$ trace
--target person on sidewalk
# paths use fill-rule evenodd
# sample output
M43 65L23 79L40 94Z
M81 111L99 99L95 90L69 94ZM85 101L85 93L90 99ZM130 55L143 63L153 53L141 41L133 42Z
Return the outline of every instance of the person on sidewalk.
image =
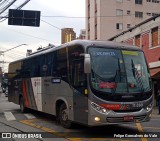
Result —
M158 96L157 97L158 105L159 115L160 113L160 90L158 90Z

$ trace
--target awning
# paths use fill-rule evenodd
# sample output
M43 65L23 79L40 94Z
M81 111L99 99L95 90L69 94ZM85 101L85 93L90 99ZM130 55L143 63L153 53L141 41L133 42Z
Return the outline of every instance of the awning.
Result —
M160 68L156 68L154 69L150 69L150 73L151 77L156 79L160 78Z

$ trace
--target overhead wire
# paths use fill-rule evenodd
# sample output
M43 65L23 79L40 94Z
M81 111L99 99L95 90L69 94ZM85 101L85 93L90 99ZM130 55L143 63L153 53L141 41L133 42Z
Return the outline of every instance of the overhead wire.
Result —
M4 55L7 56L12 59L15 60L20 59L18 58L23 58L25 56L21 57L17 57L6 54Z
M128 14L126 15L110 15L106 16L108 15L104 16L91 16L85 17L71 16L49 16L41 15L42 17L49 18L84 18L82 19L87 18L91 18L100 17L104 18L102 17L114 17L127 16L131 16L136 14Z
M5 53L5 55L12 55L15 56L13 55L20 57L24 57L26 54L26 52L23 52L19 53L16 51L17 52L12 51L11 53L7 52L9 53Z
M16 1L18 0L13 0L15 1L13 3L9 3L9 0L4 2L8 2L9 4L7 8L4 8L6 9L2 11L4 12L0 13L0 14L4 13L9 7L13 5L14 6L17 7L16 10L19 10L29 2L31 0L26 0L18 6L15 6L14 3ZM0 18L0 22L6 21L5 20L8 18L7 13L5 16L1 16ZM0 7L0 9L1 9L1 8Z
M103 18L107 17L105 18L109 17L113 18L111 17L123 17L134 16L137 14L128 14L124 15L125 14L121 15L111 15L97 16L86 16L88 17L84 16L85 17L79 16L61 16L53 15L55 16L51 15L53 16L41 15L41 17L48 18L84 18L82 19L87 18L93 18L98 17ZM149 12L145 13L143 14L149 14L147 13ZM158 12L157 14L159 14Z
M13 1L9 3L1 9L0 14L1 14L12 5L13 5L13 3L17 0L11 0Z
M5 29L10 30L17 33L22 34L26 36L38 39L51 42L53 41L39 37L28 34L15 30L7 28Z
M56 26L55 26L52 24L43 20L40 20L43 22L59 30L60 30L62 29L58 27Z

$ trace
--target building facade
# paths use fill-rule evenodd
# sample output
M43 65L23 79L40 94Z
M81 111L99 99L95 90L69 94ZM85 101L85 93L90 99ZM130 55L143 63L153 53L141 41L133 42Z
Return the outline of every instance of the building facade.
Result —
M153 88L155 96L155 98L156 98L158 94L158 90L160 90L160 15L158 15L156 16L151 18L141 23L140 23L134 27L115 36L109 39L111 41L128 43L129 44L135 45L139 47L144 51L148 64L150 71L151 76L153 81Z
M79 37L77 37L77 39L81 39L82 40L86 39L86 30L85 29L81 29L80 32Z
M67 42L69 42L76 39L76 34L73 29L74 28L65 28L61 29L61 44L63 44Z
M147 19L160 13L159 8L160 10L160 1L158 0L86 0L86 39L99 40L106 40L128 29L133 27L139 23Z

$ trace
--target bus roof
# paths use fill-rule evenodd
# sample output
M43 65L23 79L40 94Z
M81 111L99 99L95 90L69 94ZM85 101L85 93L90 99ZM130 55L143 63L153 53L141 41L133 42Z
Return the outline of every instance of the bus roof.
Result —
M11 62L12 63L13 63L23 60L38 56L42 54L45 54L51 52L55 50L60 50L58 49L64 48L69 46L80 45L84 47L85 48L89 46L96 46L116 48L125 49L137 50L141 50L140 48L135 46L124 43L119 43L111 41L94 40L93 40L73 40L73 41L57 46L49 46L47 47L32 53L32 54L23 58L22 59Z

